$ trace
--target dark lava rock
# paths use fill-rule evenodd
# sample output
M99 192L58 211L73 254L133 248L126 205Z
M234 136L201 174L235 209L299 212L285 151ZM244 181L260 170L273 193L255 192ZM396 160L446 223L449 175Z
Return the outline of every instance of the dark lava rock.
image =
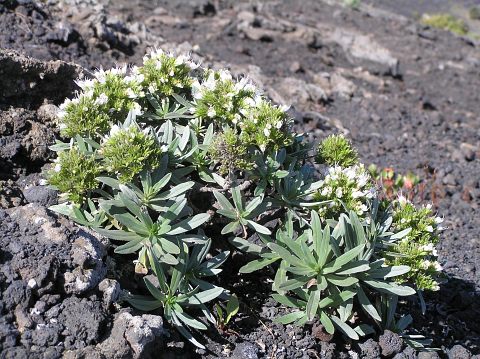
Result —
M428 351L430 352L423 351L425 352L419 352L417 356L417 359L440 359L440 357L438 353L434 351Z
M30 203L37 203L43 206L48 207L57 203L58 201L58 192L55 190L47 186L31 186L24 190L23 194L26 200Z
M62 101L78 87L72 80L78 77L82 74L82 70L80 66L60 61L53 61L45 62L29 57L24 56L14 51L0 49L0 104L41 104L45 98L51 99L57 103L64 102Z
M108 314L94 294L89 295L87 291L98 284L98 278L104 278L106 271L102 260L105 253L104 244L92 235L77 229L63 219L57 220L42 207L37 204L30 205L0 211L0 253L2 260L0 264L0 289L2 296L0 331L0 346L12 348L5 357L13 357L24 351L18 349L35 350L39 355L43 353L44 357L59 357L62 348L80 348L99 341ZM64 294L70 292L89 296L83 299ZM21 341L17 340L20 333L15 331L15 327L21 331ZM66 280L67 275L72 278L70 282Z
M385 330L383 334L379 338L379 344L382 350L382 355L388 357L398 353L402 350L403 345L403 341L398 334L393 332L389 330Z
M416 352L412 347L408 347L402 352L397 354L392 358L395 359L416 359Z
M119 359L142 358L156 358L163 345L162 337L165 333L163 326L163 321L161 316L145 314L141 316L134 316L127 311L122 311L116 315L111 331L106 340L95 346L91 346L70 352L65 355L65 359L90 358L112 358Z
M470 359L472 356L471 352L467 349L460 345L454 345L448 352L448 358L451 359Z
M233 352L232 358L235 359L257 359L258 357L258 349L255 345L248 342L243 342L245 343L241 343L236 346Z
M373 359L380 358L380 347L378 343L372 339L369 339L363 343L358 343L360 359L361 358L366 359Z

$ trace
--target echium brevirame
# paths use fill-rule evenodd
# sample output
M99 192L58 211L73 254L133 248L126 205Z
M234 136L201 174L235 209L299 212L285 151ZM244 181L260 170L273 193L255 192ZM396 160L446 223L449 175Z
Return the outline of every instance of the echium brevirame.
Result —
M60 191L62 202L53 209L111 239L116 255L131 255L138 275L148 275L138 293L123 298L139 309L157 311L195 346L203 347L196 332L207 329L208 322L225 327L239 306L231 304L227 320L220 309L230 305L216 305L217 319L210 311L214 301L237 302L231 291L220 285L225 282L232 289L231 281L222 278L222 265L231 258L224 242L238 253L246 253L242 274L271 267L273 296L286 313L277 321L302 325L317 318L328 332L338 331L356 340L378 328L391 327L394 321L385 322L377 303L396 303L395 298L413 294L415 290L437 289L437 268L435 245L438 241L439 221L428 207L418 208L401 200L379 205L378 191L350 141L342 135L331 135L315 148L304 141L303 135L294 133L293 122L287 107L273 104L249 78L235 78L228 70L203 69L187 55L177 55L157 49L146 55L141 66L99 70L90 78L78 80L80 91L62 105L58 121L65 142L58 142L50 148L59 154L46 174L48 181ZM368 315L355 315L360 310Z

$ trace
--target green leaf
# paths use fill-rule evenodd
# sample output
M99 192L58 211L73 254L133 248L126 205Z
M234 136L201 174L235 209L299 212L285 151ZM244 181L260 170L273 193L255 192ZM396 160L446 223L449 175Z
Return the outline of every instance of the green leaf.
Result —
M326 313L322 311L320 316L320 320L326 331L330 334L334 334L335 328L334 330L334 326L331 320Z
M271 231L267 228L251 220L247 220L247 225L256 231L256 232L267 235L271 235Z
M239 215L235 212L224 209L218 209L216 213L228 218L235 220L237 220L238 216Z
M189 315L187 313L174 310L175 315L179 318L178 319L188 326L197 329L202 330L206 330L207 328L205 324L195 319Z
M72 210L70 206L68 204L64 203L63 204L53 205L48 208L50 210L63 215L67 216L71 216L72 212Z
M225 234L232 233L236 231L240 225L241 224L237 221L229 223L226 226L225 225L221 231L221 234Z
M230 323L229 322L233 316L234 316L238 313L239 309L239 303L238 299L236 295L232 295L227 303L227 314L226 323Z
M189 182L182 183L172 188L171 189L161 193L154 198L151 202L155 202L165 200L171 199L179 196L183 194L193 187L194 183L193 181L189 181Z
M289 290L293 290L301 287L307 283L308 281L308 277L303 277L302 280L296 279L291 279L287 280L279 285L279 289L287 291Z
M392 294L400 296L407 296L415 294L416 292L413 288L406 286L402 286L374 280L363 280L363 282L381 292Z
M262 250L262 247L256 244L250 242L242 238L238 237L230 237L228 240L232 245L238 249L243 252L249 253L260 254Z
M119 189L120 181L119 181L116 179L109 177L97 177L96 180L105 184L113 189Z
M151 249L147 249L147 254L150 264L150 265L158 280L161 289L164 293L168 293L169 292L169 288L167 282L165 274L161 265L157 258L154 254Z
M197 268L197 274L203 276L212 275L211 270L217 268L225 262L228 257L230 253L229 251L225 251L220 253L214 257L203 263Z
M275 243L269 243L268 246L271 250L278 254L281 258L291 265L302 268L306 268L309 269L309 267L301 260L297 257L293 255L286 249L282 247Z
M335 272L335 274L340 275L347 275L359 273L368 271L370 268L369 262L364 260L360 260L362 261L356 261L348 263L340 268L339 270Z
M320 290L316 290L311 292L309 296L309 299L307 303L306 310L308 320L313 320L316 314L319 305L320 299Z
M137 233L124 231L125 230L108 230L100 228L96 228L95 231L101 235L111 239L122 241L131 241L136 239L140 237L139 236ZM141 238L145 238L143 237L140 236Z
M293 322L303 317L306 314L302 311L297 311L295 312L289 313L280 317L275 319L274 321L281 324L288 324Z
M146 225L136 219L135 217L128 213L123 213L119 214L115 214L114 217L115 219L130 230L136 232L136 233L148 236L149 235L149 231Z
M260 197L255 197L253 200L248 203L245 209L245 214L248 215L254 211L262 202L263 201L263 197L259 196Z
M114 252L120 254L127 254L134 253L138 250L145 244L143 242L146 238L138 237L137 238L115 248Z
M330 317L336 327L346 335L350 338L354 340L359 340L359 337L357 332L352 329L349 325L343 322L337 317L332 315L331 317Z
M381 318L375 307L373 305L368 298L361 286L359 286L357 290L357 297L362 307L371 317L379 322L381 322Z
M210 301L216 298L222 294L224 290L223 288L219 287L214 287L214 288L197 293L192 296L185 299L181 302L182 304L189 305L197 305L205 303Z
M145 311L151 311L160 308L163 304L159 301L150 297L143 296L137 295L131 295L126 298L126 299L131 305L140 310Z
M324 272L326 274L334 272L341 268L341 267L349 262L358 256L359 252L360 254L364 248L365 244L362 244L358 246L353 248L327 264L325 269ZM328 267L328 272L327 270Z
M354 328L355 331L361 336L365 336L376 333L375 332L375 331L372 326L371 326L367 324L361 324Z
M390 236L389 235L389 239L394 240L396 240L401 239L407 235L411 232L412 228L408 228L401 231Z
M279 303L286 306L294 308L305 308L307 303L307 302L285 295L277 294L273 294L272 297Z
M355 277L346 277L330 274L325 276L327 280L328 281L333 284L337 286L348 287L353 285L354 284L358 283L358 279Z
M231 188L232 198L235 205L235 206L240 213L244 212L244 208L242 195L241 194L240 189L238 186L236 187Z
M195 339L191 333L186 329L184 327L175 314L173 317L174 324L179 333L183 336L189 341L197 347L201 349L206 349L204 345L203 345Z
M392 277L399 276L409 272L411 268L408 266L404 265L400 265L398 266L391 266L383 267L373 270L369 271L368 274L371 277L377 279L386 279Z
M173 173L168 173L164 176L157 182L153 185L152 190L153 193L156 194L164 187L167 185L171 178L172 174Z
M159 289L152 284L148 278L144 277L144 281L147 287L147 288L153 296L154 298L163 303L165 301L166 297Z
M319 308L333 307L337 307L343 303L354 297L356 294L356 292L350 290L346 290L339 293L335 293L330 295L327 297L322 299L319 304Z
M237 213L236 209L234 208L225 196L221 193L217 191L214 191L213 193L216 199L219 203L222 208L230 212Z
M205 222L209 220L210 216L208 213L201 213L194 216L195 217L188 218L172 226L172 229L166 234L171 235L175 235L184 233L196 228L205 223Z

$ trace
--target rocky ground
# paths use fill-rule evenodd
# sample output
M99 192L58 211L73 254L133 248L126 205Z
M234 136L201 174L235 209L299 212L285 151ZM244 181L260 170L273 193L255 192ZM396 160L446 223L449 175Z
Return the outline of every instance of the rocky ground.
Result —
M397 11L394 2L364 1L357 11L332 0L314 1L124 1L67 0L60 1L0 0L0 205L0 343L0 358L114 358L151 357L161 348L164 358L228 357L237 358L297 358L378 357L413 358L417 355L395 335L387 332L358 345L349 345L341 337L327 338L315 325L301 329L271 323L279 310L268 298L268 283L250 276L236 276L237 262L224 273L223 282L238 293L244 305L232 328L236 333L208 333L206 351L196 352L165 325L159 316L138 313L115 304L122 286L115 279L119 265L115 256L107 261L108 243L44 209L56 201L56 194L45 186L39 174L52 155L48 148L58 134L54 122L56 106L75 91L73 79L94 68L121 63L138 63L149 46L191 52L206 64L231 68L233 72L250 76L277 102L291 104L297 127L315 141L332 132L345 132L357 146L363 161L404 171L412 170L427 179L423 197L433 202L449 228L443 235L438 254L448 279L439 292L427 296L427 313L423 317L415 303L404 303L402 309L416 317L411 333L431 337L440 357L467 358L480 353L480 218L477 213L480 202L480 102L478 98L480 62L479 44L474 40L419 25L406 11ZM420 353L418 358L436 358L436 354ZM426 1L418 11L430 11Z

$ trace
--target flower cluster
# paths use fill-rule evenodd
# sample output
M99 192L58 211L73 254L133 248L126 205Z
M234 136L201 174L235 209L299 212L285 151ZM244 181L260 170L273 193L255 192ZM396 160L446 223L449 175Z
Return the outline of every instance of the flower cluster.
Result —
M411 267L411 271L399 278L400 280L414 283L418 289L425 290L438 290L439 286L437 281L441 267L437 260L437 252L435 247L439 240L439 232L444 228L440 226L444 219L434 215L431 205L425 205L418 208L403 196L399 196L393 203L393 227L399 231L411 229L407 235L388 249L390 254L389 262L398 265L407 265Z
M256 88L245 78L235 83L230 72L226 70L215 71L211 70L205 71L203 82L195 80L192 85L192 92L195 102L195 115L200 118L210 121L218 121L220 125L225 124L234 125L238 124L250 109L251 107L255 106L255 98L258 97Z
M127 76L128 67L124 67L111 69L106 71L100 70L94 73L94 79L89 79L79 80L75 83L83 90L77 97L71 100L66 100L60 107L61 111L59 116L60 128L63 136L74 137L75 135L88 136L98 138L107 132L112 124L116 121L123 120L131 109L141 114L141 107L138 102L138 98L143 97L143 91L141 85L141 78L133 76Z
M218 171L223 175L235 172L234 171L251 169L253 165L253 162L249 155L247 146L241 140L234 129L230 128L226 128L224 132L217 137L213 142L209 150L211 157L214 162L219 164L219 168Z
M159 93L166 96L169 96L176 92L189 89L192 83L191 71L199 67L187 55L181 55L177 57L170 53L165 52L160 49L156 49L143 57L143 66L140 68L134 68L134 72L143 76L142 82L145 88L151 93Z
M100 170L98 164L95 160L95 156L91 154L85 154L75 147L73 147L68 150L60 152L54 163L53 169L49 171L48 175L50 185L59 190L65 199L78 203L82 203L88 192L96 188L97 184L96 177L100 174Z
M366 169L361 163L350 167L344 168L338 165L329 167L319 190L315 195L315 199L319 201L331 201L325 205L320 206L318 211L322 218L335 218L341 213L349 210L353 210L360 216L364 215L368 210L367 204L369 200L373 198L375 193L375 189L372 185L371 179Z
M254 107L247 111L246 116L240 124L242 142L251 145L257 146L263 152L269 150L278 151L280 148L289 146L293 141L293 136L291 130L291 120L285 112L287 108L280 106L275 106L262 98Z
M320 143L318 147L318 151L316 159L318 163L322 163L326 164L330 166L339 165L343 167L349 167L354 165L358 163L358 155L356 151L352 146L350 142L344 136L340 134L341 135L333 135L329 136Z
M131 180L144 169L152 170L157 166L162 152L154 136L150 133L150 129L140 130L137 125L131 125L126 128L122 128L116 125L111 128L109 136L106 136L101 147L100 152L103 156L103 161L104 169L109 173L116 174L121 182L125 182Z

